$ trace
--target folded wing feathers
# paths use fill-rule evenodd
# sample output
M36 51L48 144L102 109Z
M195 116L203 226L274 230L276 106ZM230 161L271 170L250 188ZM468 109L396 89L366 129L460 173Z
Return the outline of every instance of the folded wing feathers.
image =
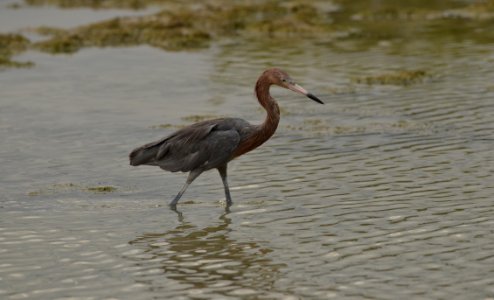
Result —
M181 152L174 154L180 154L185 155L193 151L196 143L204 138L213 130L216 125L216 123L209 121L197 123L182 129L169 136L157 141L146 144L133 150L129 156L131 166L137 166L142 164L155 165L159 165L158 162L166 157L170 150L174 150L174 152Z

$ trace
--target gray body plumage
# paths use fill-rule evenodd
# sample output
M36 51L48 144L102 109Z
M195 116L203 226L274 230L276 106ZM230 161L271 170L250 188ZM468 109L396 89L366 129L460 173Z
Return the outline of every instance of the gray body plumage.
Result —
M179 130L172 134L160 140L144 145L133 150L130 154L130 164L134 166L143 165L147 165L158 166L167 171L175 172L179 171L186 172L197 170L205 171L222 166L230 161L235 150L241 141L245 140L254 130L255 126L242 119L236 118L220 118L196 123Z

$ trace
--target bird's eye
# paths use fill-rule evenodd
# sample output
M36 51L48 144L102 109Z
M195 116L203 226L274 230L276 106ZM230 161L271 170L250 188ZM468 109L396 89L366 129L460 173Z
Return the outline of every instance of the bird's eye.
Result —
M287 82L287 80L283 78L282 80L283 82Z

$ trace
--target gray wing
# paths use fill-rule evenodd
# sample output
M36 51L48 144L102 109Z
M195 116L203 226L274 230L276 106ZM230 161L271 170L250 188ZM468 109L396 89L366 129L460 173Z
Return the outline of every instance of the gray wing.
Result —
M179 171L185 172L196 169L206 170L220 166L228 162L231 158L232 153L238 146L243 135L245 135L245 131L250 125L246 121L239 119L216 119L197 123L182 129L163 139L140 147L131 152L130 157L131 165L138 165L142 164L158 166L165 170L174 172Z

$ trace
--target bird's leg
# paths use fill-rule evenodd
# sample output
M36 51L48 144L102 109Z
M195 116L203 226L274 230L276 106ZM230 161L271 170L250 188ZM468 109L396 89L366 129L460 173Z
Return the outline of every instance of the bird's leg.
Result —
M227 166L226 164L218 168L218 170L220 174L224 187L225 195L226 199L226 203L227 207L231 206L232 205L232 201L231 197L227 180Z
M195 169L197 170L192 170L189 174L185 184L184 185L177 195L175 197L169 204L170 208L175 209L178 202L188 187L202 172L202 170L199 170Z

